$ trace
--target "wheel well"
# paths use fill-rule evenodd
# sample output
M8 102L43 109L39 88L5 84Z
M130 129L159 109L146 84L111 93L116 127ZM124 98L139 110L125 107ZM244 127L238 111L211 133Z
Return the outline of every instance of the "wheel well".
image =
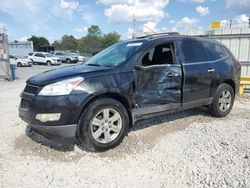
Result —
M94 101L101 98L111 98L116 100L120 102L126 109L129 116L129 127L132 127L133 125L131 110L131 108L127 99L123 96L119 94L110 92L109 93L105 93L97 96L93 98L89 101L87 103L84 107L85 110L87 106Z
M229 85L233 88L235 94L235 82L233 80L229 79L222 82L225 83Z

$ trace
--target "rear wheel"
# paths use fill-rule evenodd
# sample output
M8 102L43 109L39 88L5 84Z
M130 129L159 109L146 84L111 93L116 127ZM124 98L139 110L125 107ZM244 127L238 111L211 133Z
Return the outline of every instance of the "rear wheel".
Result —
M232 87L229 85L224 83L220 85L215 94L213 102L208 108L209 111L213 116L218 117L224 117L229 114L233 106L234 101L235 97L234 91Z
M127 111L125 107L118 101L114 99L106 98L101 98L91 103L84 111L79 121L77 133L78 142L86 149L92 151L100 151L109 149L114 147L118 145L123 139L127 132L129 120Z

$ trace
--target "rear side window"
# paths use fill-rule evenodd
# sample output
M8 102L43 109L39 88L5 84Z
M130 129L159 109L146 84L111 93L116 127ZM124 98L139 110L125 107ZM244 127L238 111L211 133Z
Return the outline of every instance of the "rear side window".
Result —
M30 53L27 55L31 56L35 53Z
M207 57L205 49L203 47L202 42L193 40L182 40L180 46L182 50L183 56L183 58L185 63L191 63L207 61Z
M223 46L216 43L210 42L205 42L204 45L204 47L207 53L208 57L208 58L210 61L214 61L225 57L229 56L229 54L225 47L223 47Z

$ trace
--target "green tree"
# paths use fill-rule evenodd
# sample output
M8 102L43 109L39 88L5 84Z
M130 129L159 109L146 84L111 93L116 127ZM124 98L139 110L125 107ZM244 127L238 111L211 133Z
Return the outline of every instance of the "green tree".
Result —
M51 45L57 50L63 50L76 51L78 47L78 41L74 36L70 35L64 35L60 41L56 41Z
M49 42L46 38L42 37L38 37L34 35L32 35L31 38L28 39L28 41L32 41L33 42L34 50L37 51L39 50L39 47L49 45Z
M102 37L102 32L98 25L92 25L88 28L88 32L87 37L98 37L96 38Z
M93 54L98 52L110 46L111 45L120 41L120 35L116 32L112 32L107 34L103 34L99 26L95 25L91 25L88 29L87 35L82 37L81 39L76 39L74 36L70 35L64 35L61 40L57 41L56 41L51 45L57 50L66 50L74 52L78 51L85 54Z
M103 46L103 48L106 48L120 41L120 35L116 32L113 32L109 33L103 36L102 40Z

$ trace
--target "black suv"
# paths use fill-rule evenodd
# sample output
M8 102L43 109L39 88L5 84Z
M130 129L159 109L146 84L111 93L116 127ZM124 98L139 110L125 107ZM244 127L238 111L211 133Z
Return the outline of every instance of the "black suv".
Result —
M84 64L64 67L44 72L34 76L27 80L27 84L21 95L21 101L19 109L19 115L34 130L48 137L55 137L74 138L90 150L104 150L116 146L122 141L128 130L137 120L176 111L188 109L200 106L206 106L211 114L217 117L224 117L231 111L236 94L239 90L240 64L226 47L220 43L206 38L186 36L175 34L153 35L118 43L98 53Z

